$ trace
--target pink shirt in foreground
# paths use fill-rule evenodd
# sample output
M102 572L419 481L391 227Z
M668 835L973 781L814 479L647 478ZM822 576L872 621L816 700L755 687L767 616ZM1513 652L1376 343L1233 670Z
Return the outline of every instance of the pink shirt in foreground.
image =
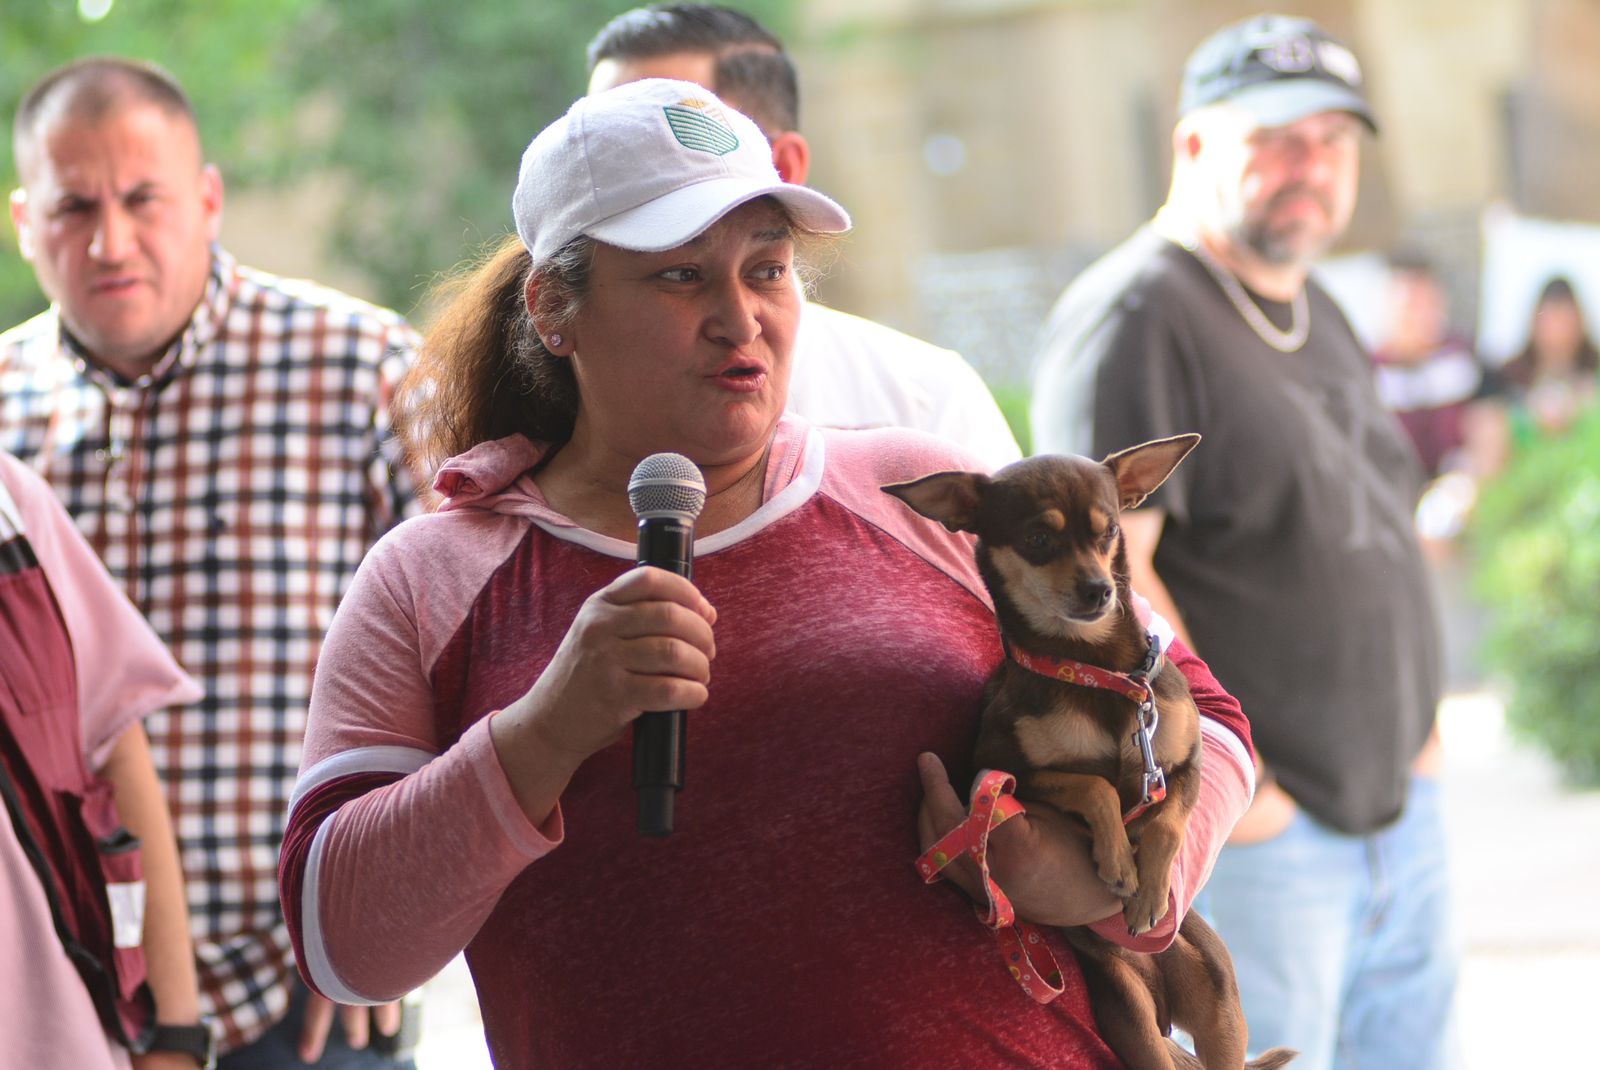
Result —
M23 529L60 608L74 651L84 746L91 768L98 768L121 733L146 713L171 703L194 701L200 694L106 572L44 482L12 456L0 452L0 479L18 507ZM9 819L0 810L0 1065L45 1069L98 1070L128 1066L127 1052L106 1037L84 984L63 949L36 874L12 832Z

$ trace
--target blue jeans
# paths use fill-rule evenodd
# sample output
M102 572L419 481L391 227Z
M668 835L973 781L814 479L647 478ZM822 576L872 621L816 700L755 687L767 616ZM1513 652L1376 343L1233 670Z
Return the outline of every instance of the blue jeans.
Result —
M253 1043L219 1058L217 1070L415 1070L415 1062L409 1050L393 1055L381 1053L370 1048L353 1049L347 1043L337 1014L331 1027L324 1052L317 1063L304 1063L297 1055L306 1000L307 989L296 983L286 1017ZM406 1006L405 1015L416 1015L418 1007ZM402 1027L401 1036L415 1031Z
M1280 1044L1301 1051L1295 1070L1456 1070L1462 1065L1453 1011L1459 959L1448 890L1448 871L1438 783L1414 777L1405 810L1397 824L1365 837L1340 834L1299 812L1285 833L1259 844L1224 848L1199 905L1228 946L1237 972L1252 1054Z

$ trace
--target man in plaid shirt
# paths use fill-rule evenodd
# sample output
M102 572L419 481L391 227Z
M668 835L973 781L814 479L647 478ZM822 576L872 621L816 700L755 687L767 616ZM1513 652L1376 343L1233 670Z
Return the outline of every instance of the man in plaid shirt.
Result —
M200 703L157 711L146 724L166 788L186 871L204 1009L216 1018L226 1067L300 1066L321 1056L333 1008L314 996L287 1022L294 982L290 942L277 897L276 870L287 805L299 767L303 725L318 648L340 596L370 543L417 506L414 486L389 427L388 401L418 342L400 315L306 282L284 280L244 268L215 245L222 206L221 178L203 159L192 107L178 84L156 67L103 57L69 64L39 81L20 106L13 132L21 187L11 198L11 217L51 309L0 336L0 443L45 475L99 555L206 694ZM369 1032L393 1033L398 1007L344 1012L321 1066L395 1065L366 1045Z

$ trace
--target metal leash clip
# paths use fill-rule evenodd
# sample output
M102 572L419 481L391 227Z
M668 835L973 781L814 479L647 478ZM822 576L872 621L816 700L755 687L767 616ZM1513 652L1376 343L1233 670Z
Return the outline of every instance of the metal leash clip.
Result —
M1152 738L1160 721L1152 698L1148 698L1139 705L1140 724L1136 737L1141 752L1144 767L1141 806L1148 806L1163 800L1166 794L1166 785L1164 772L1156 762L1153 752Z

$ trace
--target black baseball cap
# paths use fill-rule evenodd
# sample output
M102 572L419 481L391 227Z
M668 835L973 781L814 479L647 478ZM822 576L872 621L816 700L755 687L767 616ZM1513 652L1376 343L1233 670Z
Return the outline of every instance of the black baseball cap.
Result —
M1377 126L1366 97L1361 65L1349 47L1331 36L1309 19L1267 14L1230 24L1203 41L1190 55L1183 72L1178 112L1180 117L1205 106L1227 101L1252 113L1262 126L1281 126L1323 111L1349 111L1376 133Z

